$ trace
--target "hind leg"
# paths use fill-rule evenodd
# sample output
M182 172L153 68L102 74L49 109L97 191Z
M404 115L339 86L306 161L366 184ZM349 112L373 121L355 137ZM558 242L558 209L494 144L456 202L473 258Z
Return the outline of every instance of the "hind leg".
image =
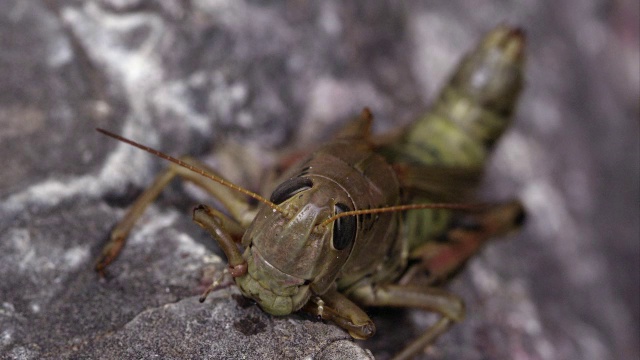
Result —
M439 241L427 241L421 246L411 251L410 259L417 262L403 277L399 282L405 284L411 282L414 277L426 273L428 277L428 283L433 283L445 280L453 275L492 238L505 235L519 228L525 220L525 213L520 201L514 200L509 202L493 205L480 212L460 215Z

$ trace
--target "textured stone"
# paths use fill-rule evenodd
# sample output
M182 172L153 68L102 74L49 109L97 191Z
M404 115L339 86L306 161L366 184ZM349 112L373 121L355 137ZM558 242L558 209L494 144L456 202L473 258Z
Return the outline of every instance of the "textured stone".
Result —
M637 340L640 331L639 152L638 2L621 1L609 6L597 1L566 0L554 7L535 1L519 2L455 0L436 5L415 1L310 2L90 0L91 1L0 1L0 323L0 357L13 359L62 358L263 358L369 359L368 347L378 359L387 358L434 320L432 315L416 311L370 309L379 333L367 342L354 342L338 328L297 314L277 319L242 301L233 285L214 292L203 305L196 300L216 270L224 267L213 241L190 221L189 208L207 199L191 187L172 186L145 213L122 254L101 281L91 268L111 229L134 198L164 164L146 154L98 135L92 128L104 127L172 154L192 154L208 160L228 176L257 188L256 178L282 148L302 146L328 138L336 128L365 105L373 108L378 132L405 124L423 112L459 58L489 29L502 22L523 26L528 34L528 81L513 129L504 137L489 168L484 196L490 198L522 197L530 214L525 232L487 248L449 287L467 301L467 319L437 341L424 357L435 359L631 359L640 356ZM251 164L251 170L229 168L240 161Z

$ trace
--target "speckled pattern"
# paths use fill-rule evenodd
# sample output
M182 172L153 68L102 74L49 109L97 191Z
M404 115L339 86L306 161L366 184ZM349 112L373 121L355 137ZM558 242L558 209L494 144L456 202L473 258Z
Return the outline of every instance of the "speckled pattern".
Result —
M566 0L553 3L455 0L436 5L421 1L296 1L262 2L238 0L148 1L144 0L32 1L0 1L0 349L0 358L18 359L63 358L249 358L369 359L372 355L384 360L433 320L433 316L417 311L371 309L379 333L367 342L352 342L341 329L304 316L270 317L251 304L243 304L234 286L215 291L203 305L196 300L215 270L223 267L213 242L190 221L189 208L207 198L191 187L172 186L144 215L122 254L102 281L91 269L112 225L163 164L146 154L98 135L93 129L101 126L176 155L197 155L249 186L257 186L245 177L258 175L280 149L305 146L326 138L365 105L373 109L377 132L405 124L424 110L462 54L488 30L502 22L523 26L528 36L527 85L512 129L505 135L492 160L483 193L488 198L521 197L530 212L525 232L485 249L449 287L467 301L468 318L444 336L422 357L432 359L632 359L640 357L637 335L640 331L639 129L639 3L629 0L615 2ZM247 171L228 167L241 161L253 166Z

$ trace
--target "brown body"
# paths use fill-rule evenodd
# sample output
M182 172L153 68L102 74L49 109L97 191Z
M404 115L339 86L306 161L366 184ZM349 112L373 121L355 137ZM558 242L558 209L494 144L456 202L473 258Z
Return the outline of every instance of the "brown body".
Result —
M335 283L339 291L361 286L366 282L389 282L397 278L405 267L407 249L405 240L398 234L400 213L392 212L354 216L351 220L355 222L354 238L346 248L338 250L332 244L332 226L318 226L324 221L334 215L336 204L344 204L350 210L383 208L400 204L400 187L394 170L383 157L374 152L367 135L371 119L370 114L366 111L361 118L337 135L336 139L320 147L305 160L288 171L279 183L287 187L290 182L293 186L292 191L298 190L295 186L299 184L312 184L280 204L284 211L274 213L270 207L262 205L255 218L244 234L241 245L246 249L243 257L249 263L248 278L236 276L236 281L247 297L262 299L258 302L265 311L275 314L286 314L301 308L312 295L323 295ZM283 297L287 296L295 300L290 306ZM278 284L275 279L282 279Z
M194 210L193 219L214 237L228 258L230 272L242 292L267 312L276 315L285 315L300 309L337 324L356 338L367 338L375 334L375 326L360 306L414 307L438 313L442 316L395 358L402 359L412 357L464 316L464 305L459 298L440 287L441 282L452 276L491 238L511 231L523 222L524 212L518 200L479 208L455 204L431 204L432 201L455 201L462 198L477 185L486 154L506 127L521 85L523 36L520 30L500 27L491 32L462 64L431 113L415 123L392 143L375 144L370 133L372 117L367 109L329 142L319 147L304 160L286 170L268 199L224 180L212 170L190 158L177 159L105 131L101 132L148 151L173 163L135 202L121 223L117 225L96 266L101 273L119 254L132 227L145 208L176 175L193 182L214 196L225 208L223 212L201 205ZM251 205L242 194L258 199L258 206ZM452 210L465 208L474 212L457 212Z

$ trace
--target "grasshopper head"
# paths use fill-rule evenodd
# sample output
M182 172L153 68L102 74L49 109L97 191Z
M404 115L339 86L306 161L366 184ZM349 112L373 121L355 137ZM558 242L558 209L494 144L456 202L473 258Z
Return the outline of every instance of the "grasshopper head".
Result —
M351 251L356 235L356 218L351 216L341 218L327 225L320 225L323 221L340 212L352 210L354 205L343 189L330 179L312 176L306 177L301 176L284 181L272 194L271 201L283 208L281 213L266 206L262 207L253 222L244 235L242 242L245 248L244 257L248 265L248 274L235 279L245 296L252 298L267 312L276 315L284 315L296 311L306 303L311 295L324 293L335 280Z

